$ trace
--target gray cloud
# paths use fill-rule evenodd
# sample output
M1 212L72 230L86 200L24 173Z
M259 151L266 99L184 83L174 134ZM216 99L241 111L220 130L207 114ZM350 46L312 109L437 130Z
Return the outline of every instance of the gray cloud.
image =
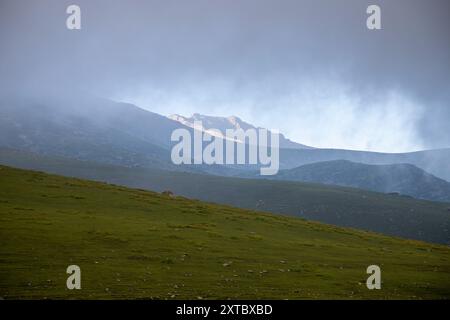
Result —
M386 151L400 151L450 146L450 42L447 33L450 28L450 3L446 0L419 1L415 0L384 1L342 0L274 1L255 0L229 1L222 0L158 1L22 1L3 0L0 5L0 86L3 94L31 94L43 92L58 94L72 90L82 90L117 99L131 101L163 114L196 112L223 115L235 114L258 125L277 128L299 142L324 147L339 147ZM81 6L82 12L82 31L70 31L65 28L66 6L75 3ZM382 10L382 30L370 31L365 28L366 9L369 4L379 4Z

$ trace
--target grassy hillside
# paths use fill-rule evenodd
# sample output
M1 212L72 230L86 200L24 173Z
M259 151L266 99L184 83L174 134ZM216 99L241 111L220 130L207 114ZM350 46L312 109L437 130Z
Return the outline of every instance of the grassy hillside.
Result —
M450 244L450 205L446 203L423 201L401 196L390 195L344 187L335 187L309 183L232 178L207 175L136 168L128 168L54 157L45 157L40 155L0 148L0 163L13 166L87 179L96 180L137 188L148 189L156 191L171 190L176 194L205 201L225 204L243 208L295 216L341 226L363 229L391 235L431 242Z
M329 226L293 218L222 206L149 192L82 180L68 178L0 166L0 298L152 298L163 299L260 298L299 299L332 298L347 299L450 298L450 251L449 247L387 237L371 233ZM366 267L372 264L378 264L382 270L382 290L369 291L365 285ZM65 286L67 265L78 264L82 271L82 290L68 291Z

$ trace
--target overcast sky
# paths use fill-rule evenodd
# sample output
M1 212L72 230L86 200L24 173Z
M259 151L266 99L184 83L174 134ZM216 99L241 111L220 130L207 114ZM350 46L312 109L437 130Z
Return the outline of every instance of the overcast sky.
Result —
M85 90L97 95L134 103L149 110L167 115L174 113L189 115L195 112L223 116L236 115L255 125L278 129L292 139L312 146L396 152L445 147L450 147L450 0L370 0L311 0L305 1L271 0L233 1L229 0L127 1L100 0L42 1L0 0L0 92L7 95L46 92L58 93L70 90ZM371 31L366 28L366 9L369 4L378 4L381 8L382 30ZM66 6L77 3L81 8L81 30L71 31L66 28Z

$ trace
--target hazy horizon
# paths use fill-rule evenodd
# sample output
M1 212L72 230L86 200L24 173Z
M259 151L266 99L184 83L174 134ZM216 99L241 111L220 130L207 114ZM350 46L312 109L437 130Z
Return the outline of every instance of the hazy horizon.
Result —
M366 29L366 8L373 1L349 0L341 1L245 0L241 2L193 0L188 2L170 1L39 1L7 0L0 3L0 94L8 95L45 92L64 92L70 89L82 90L114 100L130 102L148 110L165 115L176 113L186 116L196 113L218 116L234 115L256 126L278 129L291 140L315 147L387 152L403 152L450 147L450 41L448 36L450 3L444 0L420 1L376 1L382 12L382 30ZM78 4L82 12L82 30L68 30L65 25L67 5Z

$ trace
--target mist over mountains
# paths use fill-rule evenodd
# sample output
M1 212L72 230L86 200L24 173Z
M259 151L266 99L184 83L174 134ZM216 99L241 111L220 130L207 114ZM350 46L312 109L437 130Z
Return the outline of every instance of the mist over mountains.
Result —
M184 196L251 209L287 214L338 225L347 226L429 241L448 242L448 228L444 222L449 213L446 203L421 202L412 198L440 201L449 201L449 183L443 179L450 178L448 163L450 149L432 150L410 153L390 154L347 150L308 148L284 138L286 143L292 143L295 148L280 148L280 171L278 175L263 179L255 174L258 166L240 165L174 165L171 160L171 132L182 127L193 134L192 118L177 117L176 121L127 103L120 103L105 99L85 96L74 99L17 99L3 100L0 105L0 163L72 176L97 180L160 191L168 189ZM221 129L232 128L251 128L256 127L237 118L210 117L197 114L193 118L206 120L202 132L216 125ZM348 189L336 189L333 185L352 187ZM367 194L361 189L380 192ZM315 186L303 184L313 182Z
M22 149L34 152L72 157L82 160L100 161L117 165L181 169L171 163L170 150L174 143L170 140L171 133L179 127L193 132L192 119L184 118L184 123L180 123L181 116L175 121L164 116L142 109L131 104L114 102L110 100L88 96L72 97L56 99L5 99L1 101L0 114L0 146ZM450 149L430 150L417 152L396 154L334 149L322 149L306 148L283 137L279 140L285 145L280 148L280 169L292 169L306 164L325 161L342 160L377 165L404 163L412 164L442 179L450 180L450 167L447 162L450 157ZM240 175L242 171L255 170L255 166L223 166L219 168L214 166L184 166L183 170L202 170L223 175ZM211 117L200 116L205 120L206 130L213 124L223 128L234 127L229 118ZM255 127L233 117L238 125L245 128Z
M81 0L76 1L83 10L83 29L69 32L65 25L67 2L46 0L34 1L2 0L0 35L2 40L0 92L21 95L48 91L56 95L67 89L82 90L121 101L128 101L159 114L193 114L238 115L243 119L268 128L279 128L290 139L314 147L396 152L416 151L449 147L450 91L449 37L448 0L420 1L400 0L383 2L383 17L387 31L372 32L366 28L366 8L373 3L368 0L320 1L315 0L249 1L236 3L224 0L214 1L165 2L155 1L125 1L121 2Z
M0 299L99 299L196 300L337 299L449 299L450 295L450 11L450 0L339 0L272 0L110 1L0 0ZM252 314L257 308L236 305L228 314ZM177 315L201 314L185 304ZM211 308L200 307L206 317Z

